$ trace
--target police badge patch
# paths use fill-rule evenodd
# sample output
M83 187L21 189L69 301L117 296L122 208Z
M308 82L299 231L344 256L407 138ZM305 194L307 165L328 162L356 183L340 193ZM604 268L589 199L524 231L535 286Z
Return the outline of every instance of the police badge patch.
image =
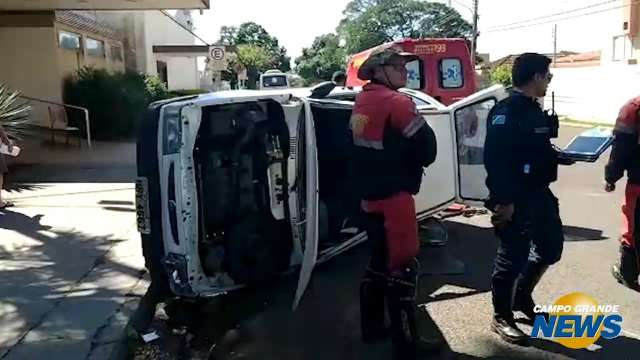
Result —
M506 122L506 116L504 115L495 115L492 119L492 125L504 125Z

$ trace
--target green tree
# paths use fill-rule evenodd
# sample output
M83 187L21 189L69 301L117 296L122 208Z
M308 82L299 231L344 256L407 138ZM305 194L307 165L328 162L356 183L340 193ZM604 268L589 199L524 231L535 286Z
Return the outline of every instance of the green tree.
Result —
M512 86L512 75L511 77L512 66L508 64L504 64L497 67L491 71L490 75L491 83L494 84L501 84L505 86Z
M430 38L457 37L470 38L473 29L470 24L462 18L456 10L441 3L430 2L415 0L353 0L348 4L343 13L344 17L338 28L339 35L346 40L346 49L348 53L358 52L385 42L407 38Z
M284 72L291 70L290 62L291 58L286 54L286 49L280 45L278 39L270 34L259 24L252 22L246 22L237 27L222 26L220 32L221 36L219 42L226 45L255 45L263 48L269 56L269 60L268 64L269 68L279 69Z
M220 38L218 43L231 46L237 46L239 50L241 46L251 46L242 50L246 56L241 56L229 62L229 67L222 74L222 79L226 81L230 81L233 88L237 83L237 65L240 64L247 69L247 73L249 78L249 86L253 89L256 80L260 73L268 69L278 69L284 72L291 71L291 58L287 56L287 52L285 48L279 45L278 39L272 36L259 24L252 22L245 22L238 27L230 26L222 26L220 32ZM244 63L254 64L259 57L261 59L259 68L252 65L248 66ZM266 55L266 62L261 60Z
M305 79L307 83L326 80L330 80L334 71L344 70L346 65L346 53L344 48L340 47L340 38L335 34L325 34L315 38L313 43L310 48L304 48L301 56L296 59L296 72Z
M238 31L238 28L233 26L222 26L220 30L220 39L217 43L224 45L235 45L236 43L236 39Z
M242 65L247 70L248 84L249 88L255 88L255 85L261 73L269 69L271 58L265 49L256 45L243 44L245 45L237 45L236 58L231 61L229 68L234 70L238 64Z

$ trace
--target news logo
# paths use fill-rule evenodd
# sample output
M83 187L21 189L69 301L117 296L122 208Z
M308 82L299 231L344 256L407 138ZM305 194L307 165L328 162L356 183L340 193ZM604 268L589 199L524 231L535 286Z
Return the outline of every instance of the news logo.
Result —
M531 337L550 339L568 348L575 349L581 349L589 347L601 338L610 339L615 338L621 335L623 318L619 313L619 305L602 305L597 303L595 299L585 294L576 292L561 297L552 305L536 305L534 311L538 313L543 312L549 313L549 321L542 315L537 315L533 327Z

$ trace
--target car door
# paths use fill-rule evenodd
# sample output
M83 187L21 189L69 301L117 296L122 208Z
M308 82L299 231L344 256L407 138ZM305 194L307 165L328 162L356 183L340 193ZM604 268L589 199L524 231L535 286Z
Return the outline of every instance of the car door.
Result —
M304 167L300 174L303 179L299 179L300 183L305 185L299 191L300 205L299 224L301 227L303 249L303 260L301 266L297 288L293 305L294 310L297 308L310 281L315 266L317 262L318 250L318 206L319 202L318 191L318 166L315 130L311 108L309 102L303 98L304 110L304 118L299 126L304 126L302 133L304 133L304 156L298 159L298 165ZM300 148L300 141L298 145Z
M451 117L452 131L454 135L456 156L454 157L456 177L456 202L472 205L481 205L490 193L485 185L486 175L483 156L487 125L487 118L490 110L496 103L509 95L502 85L496 85L465 98L447 107Z
M454 146L455 141L451 125L451 116L449 110L443 109L438 110L420 110L420 114L435 133L437 144L437 155L435 161L428 167L424 170L420 191L415 195L416 211L417 217L421 219L431 214L441 208L453 202L456 197L456 188L454 158L455 157Z

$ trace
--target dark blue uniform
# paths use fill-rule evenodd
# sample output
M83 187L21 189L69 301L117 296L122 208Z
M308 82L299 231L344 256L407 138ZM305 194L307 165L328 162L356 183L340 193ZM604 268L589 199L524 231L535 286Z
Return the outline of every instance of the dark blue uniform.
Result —
M531 292L548 266L559 261L563 248L563 228L559 213L558 201L549 188L550 184L557 179L558 156L550 140L557 135L557 126L535 100L517 91L508 98L498 103L489 113L487 135L484 152L485 166L488 174L486 182L491 194L486 206L493 210L496 205L514 204L515 211L512 220L504 226L496 229L496 233L500 240L492 277L492 287L495 313L506 318L513 318L512 310L519 310L531 314L533 303ZM516 299L511 298L517 281Z

